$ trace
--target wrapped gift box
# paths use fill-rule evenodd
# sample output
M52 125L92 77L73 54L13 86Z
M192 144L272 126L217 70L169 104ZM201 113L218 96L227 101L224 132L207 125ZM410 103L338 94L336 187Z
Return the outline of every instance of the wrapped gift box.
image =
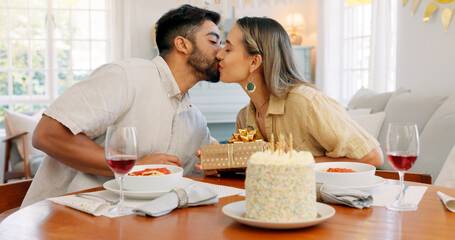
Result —
M247 165L247 162L252 154L256 152L260 152L265 151L268 145L265 141L259 140L260 141L246 142L238 142L218 145L202 146L201 149L201 154L200 158L201 164L204 170L224 170L241 169L245 169Z

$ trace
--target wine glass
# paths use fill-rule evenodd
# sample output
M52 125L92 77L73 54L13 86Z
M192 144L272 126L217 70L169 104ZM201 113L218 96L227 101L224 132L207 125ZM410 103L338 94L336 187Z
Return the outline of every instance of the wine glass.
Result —
M105 156L107 163L118 179L120 190L120 199L119 203L108 211L110 214L121 215L126 215L132 212L132 209L125 206L124 203L123 182L123 178L133 167L138 157L137 141L136 132L136 128L132 126L123 126L115 125L113 126L109 126L107 130L105 145Z
M387 133L386 144L386 151L387 159L394 169L398 171L401 190L398 201L386 207L389 209L399 211L412 211L417 210L417 205L410 203L406 203L403 201L404 195L404 173L412 167L416 160L419 154L419 138L417 125L413 123L404 123L394 122L389 124Z

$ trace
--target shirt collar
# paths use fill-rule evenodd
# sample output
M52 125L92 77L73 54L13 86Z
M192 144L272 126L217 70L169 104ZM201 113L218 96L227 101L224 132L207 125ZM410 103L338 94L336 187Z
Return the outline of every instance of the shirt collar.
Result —
M270 95L269 104L267 112L267 114L284 114L285 101L285 97L281 99L273 95ZM252 101L250 100L249 108L249 112L248 117L255 117L255 107Z
M270 97L268 109L268 114L284 114L285 98L281 98L281 99L273 95L270 95Z
M249 128L251 130L255 129L259 129L259 127L255 117L255 109L254 105L252 101L250 101L247 114L247 128ZM262 135L259 130L259 136L263 136Z
M190 98L188 92L186 92L182 97L181 92L169 67L165 60L160 56L156 56L153 61L156 65L159 73L161 82L164 88L165 93L167 97L172 98L174 98L181 102L184 111L191 107L191 103Z
M268 107L267 114L284 114L285 98L281 99L272 95L270 95L269 105ZM247 127L251 128L252 129L259 129L258 124L255 117L255 107L252 101L250 101L248 109L247 118Z
M269 105L268 107L267 114L284 114L285 98L283 98L281 99L273 95L270 95ZM252 101L250 99L248 114L247 118L252 120L255 121L255 107Z
M175 80L169 67L165 61L161 56L156 56L158 57L155 57L153 61L154 61L157 67L160 77L166 96L170 98L175 97L177 96L178 100L182 100L181 93L179 88Z

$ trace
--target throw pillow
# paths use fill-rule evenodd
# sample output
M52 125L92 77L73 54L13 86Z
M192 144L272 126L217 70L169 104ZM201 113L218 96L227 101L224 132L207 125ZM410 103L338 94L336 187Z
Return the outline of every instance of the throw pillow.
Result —
M375 93L375 92L365 88L362 88L356 92L356 93L351 99L347 106L347 109L370 108L372 109L371 113L375 113L380 112L384 110L390 98L394 95L396 95L404 92L408 92L410 90L401 87L394 92L379 93L381 94Z
M361 108L353 109L351 108L346 111L348 112L350 116L367 115L371 113L372 109L370 108Z
M384 120L386 115L385 112L380 112L378 113L352 116L353 119L363 128L369 133L377 139Z
M28 132L27 136L26 136L29 155L30 159L35 156L44 155L44 153L36 149L32 145L32 135L35 128L40 118L36 118L24 114L12 111L5 109L5 116L8 122L5 126L6 131L8 135L12 135L17 134L23 132ZM21 139L15 139L15 143L17 146L20 155L23 159L24 155L22 141Z

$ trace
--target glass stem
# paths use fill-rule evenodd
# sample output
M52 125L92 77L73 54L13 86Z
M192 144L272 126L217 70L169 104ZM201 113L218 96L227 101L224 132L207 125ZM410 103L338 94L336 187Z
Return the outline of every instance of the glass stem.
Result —
M404 173L406 172L402 171L398 171L399 176L400 188L400 196L398 202L401 204L403 202L404 194Z
M120 188L120 197L118 205L118 208L123 208L124 206L124 198L123 183L123 176L121 175L119 176Z

